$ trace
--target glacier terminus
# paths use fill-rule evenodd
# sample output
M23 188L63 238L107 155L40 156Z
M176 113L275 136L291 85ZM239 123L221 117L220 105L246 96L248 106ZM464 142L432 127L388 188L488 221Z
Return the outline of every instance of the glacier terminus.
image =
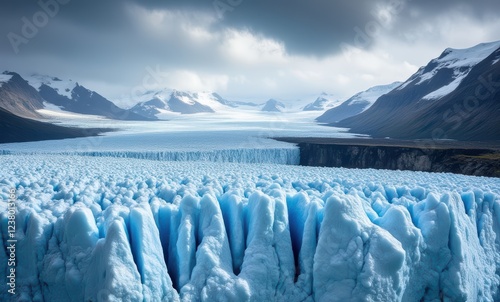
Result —
M440 173L305 167L272 164L258 165L240 163L168 162L133 159L53 155L5 155L0 158L0 196L7 201L11 187L16 187L17 285L18 301L440 301L495 301L499 300L500 270L500 179ZM0 252L0 271L7 272L7 203L1 202L2 248ZM0 284L1 301L10 301L6 282Z

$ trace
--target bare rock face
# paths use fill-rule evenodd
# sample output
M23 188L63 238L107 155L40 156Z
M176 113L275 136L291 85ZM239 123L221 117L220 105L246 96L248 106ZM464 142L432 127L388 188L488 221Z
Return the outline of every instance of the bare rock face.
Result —
M42 117L35 111L43 108L43 99L38 92L25 81L19 74L12 72L5 72L1 75L10 76L10 79L0 85L0 107L18 116L29 118L37 118Z
M500 153L496 151L477 149L426 149L405 147L385 146L357 146L326 144L304 143L300 143L300 164L308 166L320 166L354 168L368 168L398 170L424 171L433 172L449 172L470 175L475 175L500 177Z

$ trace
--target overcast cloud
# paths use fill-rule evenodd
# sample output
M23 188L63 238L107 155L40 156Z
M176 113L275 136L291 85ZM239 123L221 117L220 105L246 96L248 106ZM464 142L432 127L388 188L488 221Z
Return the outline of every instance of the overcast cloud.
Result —
M161 83L152 83L158 86L186 90L213 90L230 99L245 99L264 100L271 97L292 101L300 98L313 97L324 91L344 98L375 85L404 80L432 58L436 57L447 47L462 48L489 41L500 40L500 1L486 0L475 1L373 0L344 1L340 0L227 0L99 1L69 0L68 4L59 4L59 9L33 36L13 47L11 41L14 34L23 37L23 16L31 22L42 9L38 2L9 0L0 2L0 44L1 68L24 73L38 72L76 80L124 106L132 105L133 100L129 100L135 88L142 85L150 70L161 70ZM56 0L40 0L47 4Z

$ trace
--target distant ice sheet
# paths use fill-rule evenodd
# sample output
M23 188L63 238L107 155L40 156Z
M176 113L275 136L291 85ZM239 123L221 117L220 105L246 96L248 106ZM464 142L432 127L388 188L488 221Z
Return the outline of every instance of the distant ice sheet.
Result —
M317 125L313 120L317 113L276 114L253 112L205 114L190 115L189 117L179 116L169 121L145 122L137 122L117 121L100 118L83 119L79 116L68 116L54 110L50 119L64 125L121 129L116 132L109 132L102 136L61 140L4 144L0 144L0 152L21 153L51 153L142 158L164 160L198 160L236 162L289 164L298 163L299 159L298 148L293 144L273 140L272 137L309 137L313 136L326 137L354 137L352 133L346 133L344 129Z

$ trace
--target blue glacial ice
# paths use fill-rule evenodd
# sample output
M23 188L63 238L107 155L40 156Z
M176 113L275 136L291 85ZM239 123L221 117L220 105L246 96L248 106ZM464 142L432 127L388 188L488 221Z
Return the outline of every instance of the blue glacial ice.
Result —
M6 202L10 188L15 187L17 196L17 300L26 301L350 301L500 301L500 179L433 173L226 163L192 162L161 162L148 160L51 155L2 155L0 159L1 235L0 268L5 274L7 267L6 251L7 227ZM9 301L6 284L0 283L0 300Z
M59 140L4 144L0 144L0 154L46 154L77 155L99 157L136 158L163 161L198 161L221 162L258 163L274 163L290 165L298 165L300 160L300 151L295 145L274 140L264 137L260 137L258 132L232 131L195 131L197 132L149 133L127 133L115 135Z
M315 114L310 112L288 114L242 113L237 114L233 112L224 114L197 114L196 119L180 116L173 120L153 122L132 122L101 119L67 119L55 120L63 125L87 127L117 128L122 130L108 133L101 136L59 140L17 143L0 144L0 154L50 154L79 155L99 157L117 157L147 159L163 161L199 161L222 162L257 163L298 164L300 158L299 149L293 144L277 141L269 138L286 136L293 137L309 136L326 137L350 137L355 136L344 129L319 126L314 122Z

